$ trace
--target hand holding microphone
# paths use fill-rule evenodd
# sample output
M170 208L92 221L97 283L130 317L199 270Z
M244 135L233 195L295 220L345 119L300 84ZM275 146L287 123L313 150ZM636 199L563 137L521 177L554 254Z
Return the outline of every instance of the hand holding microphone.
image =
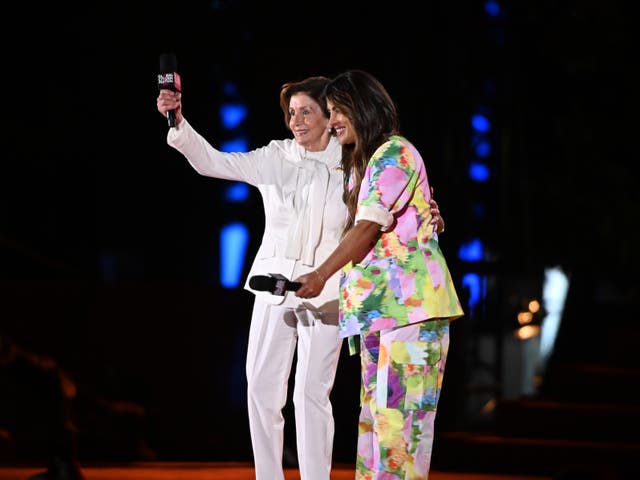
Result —
M158 111L167 117L168 127L176 127L182 121L181 106L181 80L180 76L177 72L177 62L174 54L162 54L159 61L160 67L160 72L158 75L158 88L160 92L157 99L157 105Z
M296 291L295 295L300 298L316 298L323 290L327 280L324 275L319 272L317 268L308 273L300 276L296 279L301 285Z
M286 291L294 291L296 296L303 298L313 298L318 296L323 290L326 280L322 274L317 270L313 270L312 272L302 275L295 281L290 281L281 274L258 275L252 276L249 280L249 287L258 291L266 291L274 295L284 296Z
M286 291L297 291L302 285L302 283L289 281L284 276L277 274L270 274L270 276L258 275L252 276L249 280L249 287L258 291L265 291L270 293L273 295L284 296Z

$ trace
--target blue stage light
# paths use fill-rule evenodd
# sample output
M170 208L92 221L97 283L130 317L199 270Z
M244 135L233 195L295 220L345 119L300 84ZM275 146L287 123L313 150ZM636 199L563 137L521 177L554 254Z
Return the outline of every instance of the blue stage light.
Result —
M220 236L220 282L223 287L228 288L236 288L240 285L249 236L247 226L239 222L235 222L226 225L221 229Z
M226 187L224 195L224 199L228 202L233 203L238 203L246 201L249 197L249 187L247 183L241 182L236 182Z
M228 140L222 143L220 150L224 152L248 152L248 141L245 137L241 136L234 139Z
M475 238L466 243L462 244L459 250L458 256L460 260L471 262L481 261L484 256L484 247L481 239Z
M485 2L484 6L486 13L490 15L495 17L500 15L501 11L501 8L498 2L491 0Z
M221 105L220 110L220 115L223 127L227 129L233 129L239 126L246 118L248 109L244 104L232 104L229 103Z
M484 140L478 143L475 148L475 152L478 157L482 158L486 158L490 155L491 151L491 145L488 141Z
M468 305L471 311L468 313L473 313L478 304L486 299L486 277L482 277L476 273L468 273L462 276L462 286L468 290Z
M488 180L490 176L490 171L487 165L477 162L471 162L469 166L469 177L473 180L479 182L484 182Z
M491 123L489 119L485 116L481 114L476 114L472 116L472 125L473 129L482 132L488 132L491 127Z

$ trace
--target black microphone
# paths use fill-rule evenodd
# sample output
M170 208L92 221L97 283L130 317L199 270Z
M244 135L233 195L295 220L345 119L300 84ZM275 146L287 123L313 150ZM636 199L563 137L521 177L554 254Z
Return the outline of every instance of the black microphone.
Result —
M159 90L166 89L176 92L181 92L181 81L180 76L177 72L177 62L175 54L169 53L160 55L159 62L158 86ZM168 126L171 127L175 127L176 118L174 109L167 112Z
M253 290L266 291L273 295L284 296L286 291L297 291L303 284L299 282L292 282L279 275L277 278L273 276L256 275L249 278L249 285Z

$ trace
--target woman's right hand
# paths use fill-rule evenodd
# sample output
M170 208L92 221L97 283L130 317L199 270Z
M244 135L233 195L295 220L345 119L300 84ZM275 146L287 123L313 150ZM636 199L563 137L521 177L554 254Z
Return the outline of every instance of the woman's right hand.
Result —
M157 98L157 109L163 116L167 117L167 112L171 110L175 110L176 128L180 124L183 118L181 111L181 93L166 89L161 89Z

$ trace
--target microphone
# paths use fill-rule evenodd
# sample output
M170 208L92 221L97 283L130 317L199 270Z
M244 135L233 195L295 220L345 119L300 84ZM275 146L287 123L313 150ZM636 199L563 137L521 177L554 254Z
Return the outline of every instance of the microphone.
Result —
M273 295L284 296L286 291L297 291L303 284L299 282L291 282L281 275L277 274L269 274L273 276L258 275L252 276L249 280L249 285L253 290L266 291Z
M166 89L176 92L181 92L181 81L180 76L177 72L177 62L175 54L170 53L167 53L160 55L159 63L158 86L159 90ZM167 112L168 126L171 127L175 127L176 118L174 109Z

